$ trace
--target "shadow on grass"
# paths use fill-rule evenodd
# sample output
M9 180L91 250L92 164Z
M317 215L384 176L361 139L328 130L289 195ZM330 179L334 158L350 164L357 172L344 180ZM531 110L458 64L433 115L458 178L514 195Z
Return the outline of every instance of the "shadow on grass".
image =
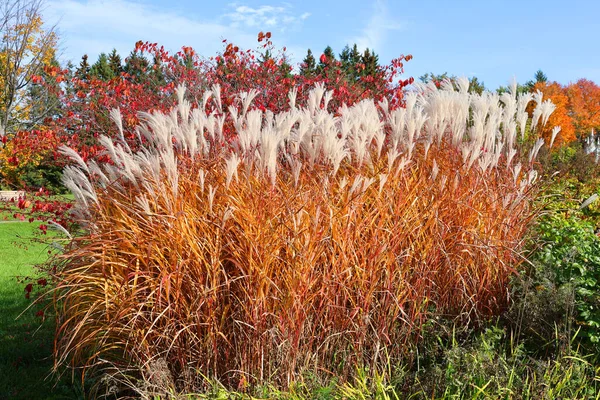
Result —
M35 314L42 308L37 305L26 309L33 301L25 298L25 284L20 282L16 277L37 275L32 265L46 261L48 248L43 244L31 242L28 238L32 237L37 225L26 223L14 223L12 224L0 224L0 399L26 399L30 400L45 399L78 399L83 397L78 384L71 384L70 379L57 380L50 375L53 364L52 353L53 348L54 318L43 319Z
M53 365L52 353L53 347L54 321L50 319L43 320L35 313L41 308L35 306L23 313L29 302L24 296L23 292L2 290L0 294L0 311L2 323L0 327L0 399L78 399L83 397L77 384L73 385L68 378L57 381L50 373Z

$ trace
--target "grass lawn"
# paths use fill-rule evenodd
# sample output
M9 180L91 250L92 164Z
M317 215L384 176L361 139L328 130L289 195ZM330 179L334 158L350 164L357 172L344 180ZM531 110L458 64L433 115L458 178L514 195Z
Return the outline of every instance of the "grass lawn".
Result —
M0 399L74 399L82 397L70 383L55 382L49 375L53 363L52 358L53 334L54 326L52 318L42 322L41 318L35 315L39 308L33 307L17 318L32 302L24 297L24 285L16 278L35 275L34 264L43 262L47 257L47 246L29 241L38 225L25 222L1 222L0 227Z

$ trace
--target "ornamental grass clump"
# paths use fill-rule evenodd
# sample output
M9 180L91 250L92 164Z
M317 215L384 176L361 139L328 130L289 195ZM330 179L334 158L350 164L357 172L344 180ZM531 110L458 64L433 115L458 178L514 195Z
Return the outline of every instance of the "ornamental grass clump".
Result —
M537 106L531 126L545 123L553 107L538 96L509 94L468 94L468 81L460 80L456 91L448 81L440 91L430 84L407 93L405 107L390 111L385 102L364 101L329 113L331 93L316 85L304 106L296 104L294 90L289 94L290 110L276 114L251 108L255 91L240 94L237 106L222 110L217 85L196 108L186 100L183 87L178 90L178 106L169 113L142 114L138 133L141 150L132 152L124 140L101 139L110 163L85 162L74 150L62 149L77 163L66 168L64 181L76 197L76 217L85 234L74 239L57 274L58 286L54 294L57 309L56 364L85 369L96 367L140 374L148 387L185 391L197 390L206 377L233 387L268 382L284 387L307 371L322 377L350 377L359 367L381 372L389 362L403 358L408 345L417 339L421 325L433 315L457 318L466 323L497 314L507 306L507 283L521 260L519 249L532 215L529 199L537 173L530 167L543 141L535 144L529 156L516 157L518 137L529 125L525 109L531 100ZM225 124L235 127L235 135L228 137L223 133ZM110 114L120 130L122 125L118 110Z

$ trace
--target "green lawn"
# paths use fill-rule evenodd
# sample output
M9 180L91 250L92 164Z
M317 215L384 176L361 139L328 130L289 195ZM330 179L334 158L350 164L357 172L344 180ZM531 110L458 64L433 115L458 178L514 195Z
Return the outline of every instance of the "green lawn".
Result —
M30 242L38 225L25 222L1 222L0 227L0 399L73 399L80 398L79 390L73 388L69 383L57 382L49 374L53 363L51 355L54 325L51 318L44 321L35 314L40 309L37 305L22 313L33 302L25 298L24 293L25 284L18 281L19 277L33 276L36 272L32 266L47 259L47 248L44 244Z

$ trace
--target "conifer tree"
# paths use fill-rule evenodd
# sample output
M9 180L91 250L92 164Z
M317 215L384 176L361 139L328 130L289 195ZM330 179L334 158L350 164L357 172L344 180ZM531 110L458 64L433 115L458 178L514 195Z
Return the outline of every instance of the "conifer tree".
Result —
M120 75L123 70L122 61L120 56L114 48L111 53L109 55L108 61L110 69L112 70L115 76L120 76Z
M529 80L529 81L525 83L525 87L526 87L528 91L531 91L535 85L535 84L540 83L544 84L548 82L548 79L546 75L542 70L538 70L535 74L533 80Z
M351 49L347 44L342 51L339 56L342 64L342 69L346 77L350 81L356 81L360 74L358 69L358 65L362 63L362 57L359 51L356 42Z
M292 67L288 60L286 56L285 55L279 67L279 70L285 78L291 78L292 76Z
M150 76L154 85L161 86L166 84L166 80L161 60L159 55L155 54L153 58L153 62L151 67Z
M139 79L146 75L149 67L149 63L147 59L135 51L132 51L125 61L124 70L125 72L135 78Z
M361 74L363 76L374 76L379 68L378 57L374 52L367 48L364 52L361 60L364 65L364 68Z
M354 66L353 67L351 56L351 50L350 48L347 44L343 49L341 53L339 54L339 58L342 65L342 69L346 74L350 74Z
M115 72L110 68L108 57L105 53L101 53L98 59L95 64L91 67L90 72L90 76L100 79L104 81L109 81L115 77Z
M359 63L361 62L361 56L360 52L356 43L355 43L350 53L350 57L351 63L355 66Z
M76 71L76 76L80 79L86 80L89 79L90 67L90 66L88 62L88 55L84 54L79 65L79 67Z
M300 69L300 74L304 76L311 76L315 74L316 70L316 61L311 50L309 49L308 48L307 54L302 63Z
M336 58L332 48L328 46L324 49L323 54L323 55L319 60L319 62L317 67L317 71L320 73L324 70L326 66L332 64L332 62L336 60Z

